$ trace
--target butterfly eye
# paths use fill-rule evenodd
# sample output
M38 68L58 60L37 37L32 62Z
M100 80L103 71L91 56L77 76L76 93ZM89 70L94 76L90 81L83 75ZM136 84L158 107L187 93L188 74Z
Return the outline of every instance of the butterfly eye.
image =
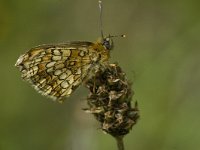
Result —
M107 48L105 49L111 50L113 47L113 42L111 38L107 37L103 39L103 43L102 44Z

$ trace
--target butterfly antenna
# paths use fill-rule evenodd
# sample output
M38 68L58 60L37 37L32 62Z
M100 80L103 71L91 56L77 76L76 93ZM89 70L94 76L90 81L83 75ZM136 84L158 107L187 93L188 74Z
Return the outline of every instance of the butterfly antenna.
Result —
M104 38L103 31L102 17L102 10L103 12L102 8L103 9L102 5L102 1L100 0L99 1L100 17L99 20L100 25L98 26L100 26L100 30L102 39Z
M125 38L127 36L124 34L120 35L109 35L110 38L116 37L120 37Z

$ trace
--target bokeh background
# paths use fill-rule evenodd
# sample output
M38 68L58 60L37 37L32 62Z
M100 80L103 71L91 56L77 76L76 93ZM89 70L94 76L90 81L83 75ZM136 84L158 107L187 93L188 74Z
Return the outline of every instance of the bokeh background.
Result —
M103 27L105 33L114 35L121 34L126 34L128 38L114 38L115 48L112 52L111 62L118 62L123 69L127 74L129 80L134 82L133 87L135 92L134 100L138 100L141 118L137 124L130 133L125 138L125 150L199 150L200 146L200 66L200 3L196 0L184 0L180 1L176 0L161 1L155 0L150 1L130 0L111 0L109 1L103 0ZM0 150L112 150L116 149L116 145L115 141L112 137L101 132L97 123L93 116L85 113L82 109L86 107L85 97L87 96L87 90L81 87L69 98L62 104L54 102L40 95L28 84L20 79L20 73L14 65L18 57L30 48L41 44L58 43L77 40L95 41L100 36L99 29L99 12L97 0L36 0L32 1L22 0L0 0L0 97Z

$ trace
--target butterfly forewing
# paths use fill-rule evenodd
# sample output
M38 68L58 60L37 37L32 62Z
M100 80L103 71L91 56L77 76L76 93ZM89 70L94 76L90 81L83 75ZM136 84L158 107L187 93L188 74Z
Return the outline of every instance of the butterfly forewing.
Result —
M22 78L27 81L31 83L35 88L37 90L44 95L48 96L54 99L59 99L57 100L62 101L64 97L70 96L70 95L82 82L89 73L91 69L100 57L106 57L103 59L107 59L108 55L104 50L106 50L100 45L89 42L70 42L70 43L54 45L43 45L33 48L26 53L20 56L17 61L16 65L20 70L22 74ZM99 51L96 50L97 47Z

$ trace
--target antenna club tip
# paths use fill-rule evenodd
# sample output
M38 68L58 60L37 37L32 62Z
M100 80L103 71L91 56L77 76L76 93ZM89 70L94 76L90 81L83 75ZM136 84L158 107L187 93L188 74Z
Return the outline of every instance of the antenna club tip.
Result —
M99 0L100 5L102 2L103 1Z
M122 35L120 36L124 38L127 36L124 34Z

